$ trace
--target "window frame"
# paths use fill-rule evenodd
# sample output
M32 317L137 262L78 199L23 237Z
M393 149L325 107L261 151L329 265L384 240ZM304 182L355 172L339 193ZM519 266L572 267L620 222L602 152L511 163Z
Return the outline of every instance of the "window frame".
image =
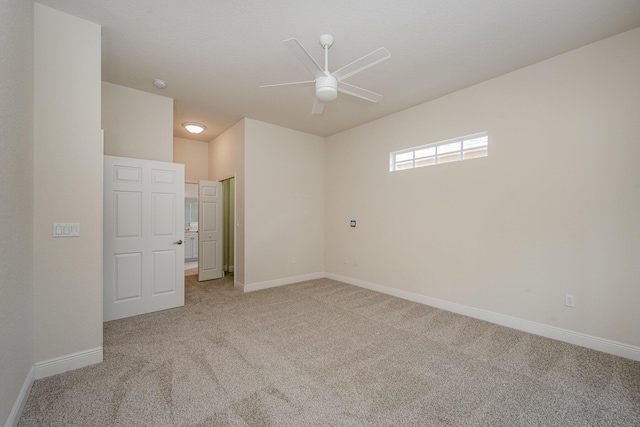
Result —
M489 146L488 131L463 136L396 151L390 153L389 162L389 171L393 172L418 168L422 167L480 158L488 156L488 144ZM464 144L467 141L486 137L486 144L479 147L472 147L465 149ZM438 147L451 146L459 142L459 148L441 153L439 152ZM465 153L471 153L482 150L487 152L483 155L467 157L465 159ZM423 151L429 153L431 148L433 154L416 156L416 152ZM406 159L398 161L398 157L405 155ZM426 163L416 165L416 161ZM398 165L403 165L407 167L398 167ZM406 155L411 154L410 158Z

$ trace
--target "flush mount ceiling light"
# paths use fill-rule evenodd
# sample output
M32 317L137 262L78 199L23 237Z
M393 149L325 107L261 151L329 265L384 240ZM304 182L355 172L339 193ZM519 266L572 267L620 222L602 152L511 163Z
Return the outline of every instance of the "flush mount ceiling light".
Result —
M204 125L196 123L188 122L187 123L183 123L182 125L185 129L191 133L196 134L198 134L207 128Z

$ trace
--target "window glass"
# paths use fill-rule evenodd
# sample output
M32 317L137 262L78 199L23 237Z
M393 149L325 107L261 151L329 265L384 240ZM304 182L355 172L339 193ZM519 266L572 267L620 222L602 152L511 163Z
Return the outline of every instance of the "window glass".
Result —
M396 162L404 162L408 160L412 160L413 158L413 151L409 152L403 153L402 154L398 154L396 157Z
M402 170L451 162L488 156L488 135L485 131L484 133L442 141L413 148L398 151L390 153L390 171Z
M449 144L444 144L437 146L437 151L439 155L441 154L450 153L456 151L460 151L461 147L461 143L459 140L458 142L448 143Z

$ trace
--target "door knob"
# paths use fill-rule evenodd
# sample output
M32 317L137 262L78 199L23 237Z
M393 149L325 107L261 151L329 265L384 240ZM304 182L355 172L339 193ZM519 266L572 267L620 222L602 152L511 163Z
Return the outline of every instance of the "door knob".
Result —
M184 242L181 240L179 240L176 242L173 243L176 244L180 245Z

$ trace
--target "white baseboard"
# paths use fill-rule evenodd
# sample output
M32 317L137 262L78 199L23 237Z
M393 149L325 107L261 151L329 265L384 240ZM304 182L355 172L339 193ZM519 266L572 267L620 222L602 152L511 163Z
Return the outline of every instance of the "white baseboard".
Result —
M35 379L39 379L76 369L102 362L103 360L103 347L98 347L96 348L87 350L36 363L35 366Z
M16 427L19 421L25 404L27 400L32 386L35 379L35 366L32 366L25 380L17 398L14 404L7 420L4 427Z
M234 272L234 265L229 265L228 267L228 271L230 272Z
M234 281L234 288L239 290L243 292L244 292L244 284L237 281Z
M316 272L318 273L313 273L302 275L265 281L248 284L244 284L243 289L244 292L248 292L271 288L304 281L324 278L326 276L324 272Z
M513 317L448 301L430 297L357 279L328 272L325 277L335 280L423 304L515 329L588 348L638 361L640 361L640 347L630 345L581 333L542 324Z

